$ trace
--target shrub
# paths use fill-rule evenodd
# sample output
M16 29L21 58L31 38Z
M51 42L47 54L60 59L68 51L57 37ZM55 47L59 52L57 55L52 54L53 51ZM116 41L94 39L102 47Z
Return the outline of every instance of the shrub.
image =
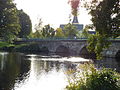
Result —
M74 78L72 76L72 80L70 77L69 81L69 85L67 85L66 89L69 90L120 90L120 76L117 72L110 69L102 68L104 69L99 70L95 69L93 65L90 65L90 68L89 65L90 64L87 64L83 66L83 71L78 73L79 74L76 74Z

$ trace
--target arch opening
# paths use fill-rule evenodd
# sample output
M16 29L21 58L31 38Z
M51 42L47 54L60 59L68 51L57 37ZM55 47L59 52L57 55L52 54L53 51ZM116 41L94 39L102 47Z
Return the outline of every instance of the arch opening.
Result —
M86 47L84 47L80 50L79 55L80 57L88 59L96 59L96 55L95 52L89 52Z
M66 47L62 45L57 48L55 53L61 56L69 56L70 55L69 48Z
M119 49L115 56L116 60L119 61L120 61L120 51Z
M47 47L45 46L43 47L41 47L39 51L41 53L49 53L49 51Z

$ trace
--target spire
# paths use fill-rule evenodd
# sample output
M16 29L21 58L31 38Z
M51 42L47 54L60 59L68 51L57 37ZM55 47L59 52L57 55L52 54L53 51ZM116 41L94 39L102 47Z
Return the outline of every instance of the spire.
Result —
M78 20L77 16L74 16L73 19L72 24L78 24L79 23Z

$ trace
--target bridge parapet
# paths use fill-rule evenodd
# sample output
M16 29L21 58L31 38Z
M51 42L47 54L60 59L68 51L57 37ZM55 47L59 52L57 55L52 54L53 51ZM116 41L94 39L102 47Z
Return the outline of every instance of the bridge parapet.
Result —
M114 57L112 58L116 57L116 55L120 50L120 40L111 40L112 43L109 48L105 49L102 54L104 55L102 56L109 57Z
M38 44L40 48L44 47L48 48L49 52L55 53L56 52L62 52L62 49L65 53L69 53L70 55L74 55L78 56L80 54L81 50L87 46L87 39L35 39L37 40L33 39L30 39L26 40L21 40L17 42L22 43L34 43ZM110 42L112 42L111 46L107 49L102 52L103 56L108 57L115 57L117 53L120 49L120 39L115 40L111 39ZM83 52L87 54L89 52Z

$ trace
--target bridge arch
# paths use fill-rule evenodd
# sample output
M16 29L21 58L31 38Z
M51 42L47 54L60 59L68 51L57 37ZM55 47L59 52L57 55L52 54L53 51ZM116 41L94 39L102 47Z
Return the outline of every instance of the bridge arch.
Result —
M119 49L116 53L115 58L120 61L119 58L120 60L120 51Z
M95 52L89 52L87 49L87 45L85 45L85 46L81 48L79 52L79 56L83 57L84 58L91 59L95 59L96 57L96 56Z
M49 50L47 46L43 46L41 47L40 48L40 52L45 53L49 53Z
M70 55L70 51L69 48L63 45L61 45L57 47L55 53L62 56L66 56Z

